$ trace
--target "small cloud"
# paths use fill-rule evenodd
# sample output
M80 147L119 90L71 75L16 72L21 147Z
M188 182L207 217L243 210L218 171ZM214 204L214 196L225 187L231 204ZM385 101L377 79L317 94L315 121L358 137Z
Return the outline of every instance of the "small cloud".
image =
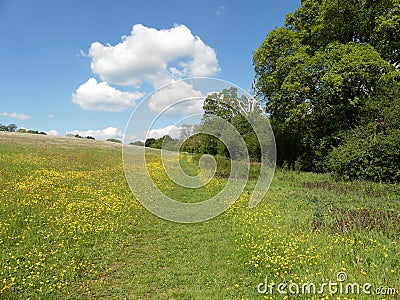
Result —
M84 131L80 130L68 131L66 132L67 136L69 134L75 135L77 134L83 137L91 136L97 139L98 140L105 140L111 138L122 139L123 137L123 133L117 128L113 127L109 127L101 130L88 130Z
M83 57L91 57L81 49L80 51L80 55Z
M227 6L221 6L215 10L215 14L218 16L219 16L225 11L226 7Z
M120 91L110 86L105 82L99 82L94 78L90 78L87 82L81 85L72 96L72 101L84 109L89 110L94 110L115 112L119 112L124 110L133 108L135 105L135 101L143 97L143 93L137 92L132 93Z
M45 134L52 136L58 136L59 135L57 131L55 130L50 130L45 132L47 133Z
M48 117L50 119L52 119L56 117L52 114L49 114Z
M26 120L32 118L28 115L22 114L17 114L15 111L14 113L0 112L0 116L3 116L13 118L20 120Z

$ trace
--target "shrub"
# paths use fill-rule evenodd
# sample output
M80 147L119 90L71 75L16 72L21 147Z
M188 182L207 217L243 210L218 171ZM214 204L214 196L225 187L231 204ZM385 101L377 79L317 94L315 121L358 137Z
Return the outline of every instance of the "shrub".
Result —
M144 146L144 142L140 141L137 141L129 143L130 145L143 146Z
M338 147L331 152L328 158L328 164L330 169L338 178L351 180L360 179L371 180L381 182L400 182L400 130L396 129L375 133L373 126L356 128L346 136L344 142Z
M107 142L122 143L120 140L114 138L110 138L106 140Z

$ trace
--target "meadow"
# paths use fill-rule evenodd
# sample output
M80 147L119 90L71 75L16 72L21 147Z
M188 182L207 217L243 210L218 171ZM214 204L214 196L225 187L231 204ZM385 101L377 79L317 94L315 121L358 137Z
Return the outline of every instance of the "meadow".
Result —
M121 155L121 144L73 138L65 138L0 132L0 299L293 299L396 299L400 297L400 186L362 181L349 182L335 181L327 174L299 173L286 170L277 170L269 191L261 203L251 210L247 207L256 179L250 180L240 198L223 214L206 222L191 224L179 224L160 219L143 208L133 195L125 179ZM347 276L345 282L370 283L373 288L393 288L397 290L396 295L337 294L326 292L322 294L280 294L275 290L261 295L257 289L261 283L303 284L336 281L339 272ZM226 178L217 176L203 188L195 190L174 185L163 171L158 150L148 150L149 172L157 186L170 197L189 202L200 202L219 192L224 186ZM194 175L198 173L197 160L188 154L182 154L180 163L188 174Z

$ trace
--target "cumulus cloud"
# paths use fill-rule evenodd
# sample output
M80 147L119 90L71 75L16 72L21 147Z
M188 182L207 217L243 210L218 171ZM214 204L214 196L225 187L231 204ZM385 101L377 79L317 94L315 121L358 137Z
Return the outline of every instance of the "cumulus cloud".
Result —
M198 36L194 36L190 30L184 25L176 25L172 28L159 30L138 24L133 26L130 36L123 36L121 42L115 45L104 45L99 42L95 42L91 44L88 55L92 59L91 68L94 73L99 75L101 79L107 82L123 85L131 85L140 87L144 81L151 83L154 87L158 87L166 83L172 78L177 78L193 76L211 76L216 74L220 70L215 50L204 43Z
M165 113L172 113L179 112L179 113L192 114L204 112L203 111L202 107L204 102L199 100L200 97L203 101L205 97L201 92L194 89L193 86L184 81L176 81L171 84L164 87L157 91L150 97L149 101L149 105L150 109L154 112L160 112L169 107ZM178 101L192 99L194 100L181 102ZM169 106L173 103L178 103L170 107Z
M132 86L138 90L151 86L156 89L166 84L185 77L193 77L212 76L219 72L220 68L214 49L204 43L199 37L194 35L185 25L176 25L172 28L160 30L137 24L132 27L131 33L127 36L123 36L120 42L114 45L93 42L87 54L81 50L81 54L91 59L91 69L103 82L97 82L95 78L90 78L87 82L81 85L72 96L72 101L87 110L120 111L133 108L137 99L144 95L138 92L134 93L123 92L109 85ZM153 112L159 112L175 100L199 96L200 92L196 91L188 83L183 85L153 95L148 105ZM191 101L174 108L182 113L195 113L203 111L201 101L195 102Z
M157 139L162 137L166 135L168 135L173 138L178 138L180 135L181 127L175 126L176 125L171 125L163 128L153 129L151 129L148 133L148 138L155 138Z
M51 131L46 131L46 134L52 136L58 136L59 135L57 131L55 130L49 130Z
M12 113L4 112L0 112L0 116L3 116L13 118L20 120L25 120L30 119L30 116L29 115L21 114L17 114L16 112Z
M109 85L105 82L99 82L94 78L90 78L87 82L81 85L72 96L72 101L80 106L84 109L89 110L111 111L114 112L121 111L127 109L135 107L135 101L143 96L143 94L138 92L133 93L120 91Z
M79 130L69 131L65 133L75 135L77 134L83 137L90 136L91 136L99 140L105 140L111 138L122 139L123 137L123 133L117 128L113 127L109 127L101 130L89 130L83 131Z

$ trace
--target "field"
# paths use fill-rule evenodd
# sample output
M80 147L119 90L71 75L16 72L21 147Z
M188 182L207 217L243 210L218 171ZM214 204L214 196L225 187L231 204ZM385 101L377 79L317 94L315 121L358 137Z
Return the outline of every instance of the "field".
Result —
M365 182L336 182L326 174L297 173L284 170L277 170L269 191L261 203L253 209L246 208L256 181L249 181L240 199L225 213L209 221L195 224L180 224L162 220L145 210L134 197L125 179L121 155L121 145L98 141L0 132L0 299L287 299L398 299L400 288L400 186ZM150 172L157 186L167 194L185 201L196 202L204 200L222 189L226 179L216 177L205 187L198 190L174 186L160 169L161 164L157 150L152 150L148 156ZM329 293L326 287L323 294L301 293L296 296L277 292L278 283L299 285L315 283L318 290L322 283L337 282L347 283L370 284L372 294L378 287L380 292L388 294L396 289L398 294L384 296L350 293ZM182 155L181 162L184 169L194 176L198 170L190 155ZM276 284L273 291L265 289L265 294L259 293L265 286L265 281Z

